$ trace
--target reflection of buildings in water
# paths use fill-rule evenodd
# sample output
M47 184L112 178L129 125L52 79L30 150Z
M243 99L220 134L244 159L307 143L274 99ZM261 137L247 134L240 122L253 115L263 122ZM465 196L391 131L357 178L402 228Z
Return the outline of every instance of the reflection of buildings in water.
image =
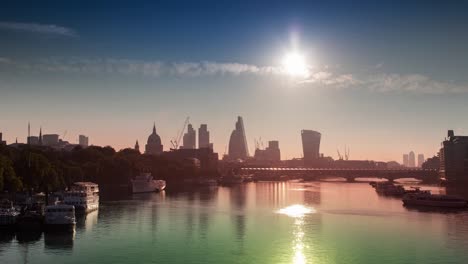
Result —
M294 204L309 204L313 205L320 204L321 200L321 183L309 183L287 182L260 182L255 184L256 203L261 207L281 208Z
M56 250L70 251L74 248L73 247L75 236L75 228L74 230L65 232L45 232L44 235L44 241L45 249Z
M238 250L241 255L244 251L244 242L246 230L246 214L245 210L247 198L248 198L247 185L241 184L242 185L237 185L229 188L229 197L232 210L232 216L231 216L234 229L236 235L236 239L239 244Z
M464 210L458 210L460 211L445 212L445 219L442 219L447 222L447 244L449 248L456 248L461 249L466 253L468 250L468 213ZM446 194L458 196L468 199L468 190L465 186L460 187L456 186L446 186Z

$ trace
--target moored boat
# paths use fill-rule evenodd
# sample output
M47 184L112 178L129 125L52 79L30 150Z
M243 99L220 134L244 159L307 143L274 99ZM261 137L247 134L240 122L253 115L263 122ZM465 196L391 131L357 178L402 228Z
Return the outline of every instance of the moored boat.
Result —
M164 190L166 186L166 182L163 180L155 180L151 174L152 173L143 173L135 177L135 179L131 180L132 186L132 193L144 193L162 191Z
M73 205L61 204L57 204L55 205L50 205L45 208L44 222L46 230L73 230L76 224L75 212L75 208Z
M440 195L424 193L414 193L412 194L407 194L403 197L402 202L403 200L403 205L408 206L436 207L449 208L464 208L468 206L468 201L460 197L456 196L444 195Z
M14 207L12 202L8 200L4 200L0 202L0 228L11 228L15 226L18 217L20 213L15 207Z
M382 182L375 184L375 186L376 192L380 194L392 196L400 196L405 194L405 189L400 185L396 185L390 182Z
M64 204L71 205L75 207L75 211L77 214L82 213L87 213L99 209L99 191L98 184L90 182L77 182L73 184L70 190L64 193L64 201L63 199Z

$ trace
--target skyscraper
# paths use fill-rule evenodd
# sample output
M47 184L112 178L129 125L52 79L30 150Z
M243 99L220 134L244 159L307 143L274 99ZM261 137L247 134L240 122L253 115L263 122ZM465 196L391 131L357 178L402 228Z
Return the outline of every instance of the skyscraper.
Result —
M79 145L84 148L88 147L89 143L89 139L88 137L83 135L79 135Z
M209 148L210 146L210 138L209 140L210 135L209 131L207 129L207 124L201 124L199 129L198 130L198 148Z
M246 159L249 155L247 143L246 139L244 126L242 117L238 115L237 123L236 121L235 128L231 134L229 144L229 150L228 154L230 159Z
M154 155L161 154L163 151L163 146L161 143L161 139L157 133L156 132L155 124L154 124L152 133L148 138L147 143L145 146L145 153Z
M405 167L409 167L409 159L408 154L403 154L403 166Z
M415 162L415 155L413 151L411 151L408 156L408 167L415 167L416 163Z
M309 162L307 161L312 161L316 160L320 157L319 150L320 152L320 147L321 133L311 130L302 130L301 133L303 149L304 157L304 161Z
M424 156L423 154L418 154L418 162L417 166L420 167L422 167L422 165L424 162L425 161Z
M183 138L183 148L186 149L195 149L196 147L196 132L193 128L192 124L188 124L187 131L184 135Z

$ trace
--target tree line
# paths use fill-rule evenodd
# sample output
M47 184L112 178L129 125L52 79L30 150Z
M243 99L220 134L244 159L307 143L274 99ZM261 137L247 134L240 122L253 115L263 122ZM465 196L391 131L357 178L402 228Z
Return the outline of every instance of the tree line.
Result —
M111 146L104 147L92 146L85 148L78 146L71 151L63 151L41 146L20 145L16 147L6 146L0 146L0 191L14 192L25 191L41 192L63 190L78 181L89 181L98 183L102 187L113 185L127 186L130 179L142 172L151 172L155 177L169 181L176 181L188 176L197 176L197 168L179 160L170 160L163 156L158 156L142 154L134 149L124 149L117 152Z

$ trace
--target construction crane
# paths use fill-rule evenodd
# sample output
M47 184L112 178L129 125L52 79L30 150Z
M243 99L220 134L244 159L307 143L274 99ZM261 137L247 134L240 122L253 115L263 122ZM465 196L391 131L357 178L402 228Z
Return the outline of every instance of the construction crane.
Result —
M180 141L182 137L186 127L188 125L189 121L189 117L186 117L186 118L183 125L182 129L178 132L178 135L170 141L171 143L173 148L171 149L175 150L179 148Z
M65 141L65 138L67 134L67 130L65 130L63 134L62 140Z
M340 152L338 148L337 151L337 152L339 160L343 160L343 157Z

